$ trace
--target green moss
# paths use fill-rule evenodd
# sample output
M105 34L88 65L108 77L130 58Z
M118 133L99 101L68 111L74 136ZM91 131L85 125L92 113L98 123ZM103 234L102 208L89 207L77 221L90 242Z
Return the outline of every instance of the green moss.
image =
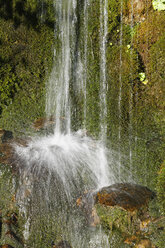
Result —
M160 204L162 214L165 214L165 193L164 195L165 187L165 161L162 165L158 174L157 185L156 187L158 196L159 206Z
M97 213L100 218L102 226L109 232L112 231L112 232L118 230L121 234L124 233L130 234L131 233L130 218L129 213L123 209L122 209L118 207L108 207L102 206L99 204L97 204L96 207Z
M1 94L0 104L1 112L1 128L7 128L13 130L24 128L26 129L34 119L44 114L45 102L44 104L45 86L45 79L50 71L52 63L52 48L54 41L54 34L52 29L48 28L44 25L40 27L40 31L36 32L33 28L28 29L27 27L21 24L16 30L11 21L7 22L1 19L0 22L0 29L1 39L0 52L1 56L0 61L1 67L0 71L1 79L1 84L0 88Z
M137 26L136 34L134 36L133 42L134 46L137 50L141 56L144 64L146 66L149 60L149 51L152 45L157 41L158 41L164 32L165 26L165 16L164 12L159 13L155 12L149 12L148 16L147 17L144 22Z

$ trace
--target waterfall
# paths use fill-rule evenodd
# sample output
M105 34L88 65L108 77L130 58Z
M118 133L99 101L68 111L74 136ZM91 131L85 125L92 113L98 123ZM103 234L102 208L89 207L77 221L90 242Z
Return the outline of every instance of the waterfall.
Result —
M86 126L86 122L87 106L87 88L86 90L87 82L87 51L88 35L88 7L90 3L90 0L86 0L84 4L84 61L83 66L84 64L83 82L84 101L84 126Z
M106 97L107 89L107 84L106 65L106 45L107 41L108 25L108 1L106 0L100 0L100 130L101 128L100 134L101 138L105 144L106 139L107 129L107 101Z
M54 2L55 7L55 11L57 18L55 30L55 36L59 34L57 38L60 48L54 50L54 65L50 79L48 83L47 91L47 95L46 112L49 117L53 115L56 121L55 132L61 132L65 130L66 133L70 133L71 126L70 105L70 85L72 65L72 58L75 45L75 34L76 12L75 14L77 4L76 0L70 0L64 1L58 0Z
M122 114L121 109L122 93L122 63L123 65L122 57L122 53L123 37L123 0L121 0L120 11L120 64L119 81L119 90L118 105L119 115L119 119L118 136L118 143L119 151L118 149L119 155L119 179L121 176L121 122Z
M133 178L131 178L132 176L132 171L133 157L132 144L133 128L132 122L133 118L133 83L132 70L130 73L131 79L129 93L129 156L130 172L130 180ZM133 0L131 0L131 29L133 34L134 22L134 18L133 20L134 12ZM133 54L132 45L132 39L131 42L131 60L132 58L132 52ZM132 61L131 62L132 64ZM132 65L131 66L132 68Z
M78 4L81 4L76 0L56 0L54 3L56 18L54 33L56 42L54 50L54 63L50 77L47 85L46 102L46 112L48 118L53 117L55 121L54 133L41 137L35 137L29 141L25 147L16 145L15 149L19 166L21 179L19 189L17 193L17 198L20 204L20 208L28 220L25 225L25 239L31 238L36 240L37 232L34 232L35 228L41 221L45 217L38 217L44 215L50 226L54 225L56 228L56 235L70 241L73 246L77 248L89 247L91 248L109 248L108 239L101 229L91 232L88 226L84 225L84 220L81 211L75 207L76 199L86 191L99 189L101 187L114 183L116 179L113 172L115 163L112 152L106 148L107 119L107 107L106 92L107 88L106 63L106 52L108 12L108 0L100 1L100 141L87 136L83 130L73 131L71 126L72 120L72 115L71 86L75 93L83 91L83 100L84 104L83 109L84 121L83 125L86 130L87 100L87 84L89 83L87 79L88 27L88 10L90 6L90 0L84 0L84 21L83 40L84 48L82 53L76 38L76 26L78 22L77 14ZM24 201L24 196L27 191L32 196ZM30 185L26 183L30 181Z

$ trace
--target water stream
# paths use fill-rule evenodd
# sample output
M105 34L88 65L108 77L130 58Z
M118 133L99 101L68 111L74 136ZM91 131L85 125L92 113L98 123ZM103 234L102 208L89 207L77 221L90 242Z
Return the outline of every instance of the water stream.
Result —
M39 225L47 215L46 219L52 218L49 222L49 226L54 225L56 228L54 239L58 240L60 238L69 241L74 248L87 247L94 248L109 247L107 235L99 228L90 229L80 211L76 206L76 199L86 191L99 189L100 187L111 184L115 182L115 177L113 171L114 164L113 155L105 146L106 140L106 131L107 127L106 120L107 111L106 102L106 51L107 21L108 17L107 10L107 1L100 1L100 108L100 140L96 140L87 136L84 130L73 131L71 124L72 120L71 109L71 97L70 90L72 85L75 92L79 89L83 90L84 114L84 121L83 125L85 130L87 108L86 104L87 64L88 16L88 10L91 1L87 0L84 3L84 50L82 58L76 38L77 11L78 3L76 0L55 0L54 5L57 20L54 32L59 47L54 49L54 64L47 87L46 110L48 118L52 116L55 118L55 122L54 133L46 136L33 138L25 147L20 146L16 146L17 160L20 166L20 173L21 177L19 190L17 193L17 198L20 205L20 210L26 217L27 221L25 225L24 236L26 240L31 239L37 240L37 232L33 233L36 225L41 232ZM73 78L73 68L79 69ZM78 56L77 63L74 57L75 51ZM25 197L25 192L29 194L29 197ZM33 247L37 247L37 243Z
M81 52L77 37L77 31L78 20L77 11L79 2L75 0L55 0L54 4L56 19L54 34L58 45L54 50L54 65L47 85L46 106L46 113L48 118L53 117L55 120L54 133L47 135L33 138L24 146L15 146L21 177L19 189L17 193L17 198L20 205L20 210L26 218L24 238L27 240L38 240L38 236L46 235L46 233L53 233L51 240L60 241L60 239L69 241L74 248L108 248L109 244L107 236L101 228L91 228L81 211L76 205L76 199L81 196L84 192L98 189L104 186L109 185L117 181L116 174L120 174L121 160L120 149L119 152L120 156L119 163L114 159L114 155L112 151L106 148L107 136L107 84L106 51L107 38L108 30L107 26L108 20L108 0L100 0L100 87L99 91L100 123L100 129L99 140L87 136L86 130L87 114L87 88L88 79L87 75L88 31L88 11L90 7L90 0L85 0L83 8L84 14L83 42L84 46L83 53ZM77 92L83 92L83 130L73 130L72 125L72 91ZM119 107L119 120L121 117L121 105L122 76L120 72ZM52 241L45 238L35 242L33 248L38 247L41 243L50 244ZM48 224L47 230L42 230L43 222ZM122 26L121 24L120 45L122 45ZM120 63L122 68L122 51L120 51ZM119 126L119 132L118 137L120 142L121 131Z

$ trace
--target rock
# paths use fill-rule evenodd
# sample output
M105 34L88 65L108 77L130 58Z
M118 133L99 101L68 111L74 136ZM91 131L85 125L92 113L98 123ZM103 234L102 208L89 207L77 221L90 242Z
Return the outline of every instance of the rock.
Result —
M155 193L146 187L140 185L128 183L118 183L107 187L105 187L98 191L94 196L94 200L97 213L100 218L100 222L103 227L107 232L108 229L110 233L110 237L113 243L116 239L120 239L119 247L124 243L130 245L140 245L136 248L153 248L153 245L149 246L150 242L145 240L142 244L142 237L145 237L145 234L149 232L149 226L152 219L149 215L148 207L149 201L155 197ZM114 242L114 247L116 244Z
M53 245L53 248L72 248L68 242L66 241L60 241L57 245Z
M14 226L18 226L18 217L17 213L8 213L6 217L5 219L4 217L3 223L4 223L9 226L14 225Z
M5 130L1 129L0 130L0 143L4 143L8 141L9 140L13 139L13 133L10 131Z
M40 118L38 118L38 119L34 121L33 126L33 128L37 131L38 131L45 128L45 127L49 126L54 125L55 121L55 118L54 117L50 117L49 119L42 117Z
M141 210L145 209L144 214L141 213L141 217L140 224L141 229L145 229L150 220L148 220L146 215L149 201L155 197L155 193L146 187L135 184L127 183L118 183L107 187L103 187L103 188L96 192L86 192L79 198L78 198L76 202L79 207L81 207L86 216L87 221L90 226L95 226L101 222L99 216L101 207L102 208L101 212L106 212L106 210L100 206L111 207L111 210L108 209L108 211L115 212L114 215L118 214L123 216L123 218L127 218L128 212L132 213L133 216L138 211L144 212ZM115 208L112 211L112 207L117 207ZM121 209L125 210L126 212L121 211Z
M140 241L145 236L144 234L149 231L149 226L153 218L149 217L148 206L149 201L155 197L155 193L146 187L140 185L129 183L118 183L102 188L95 192L90 191L84 193L81 197L77 199L77 205L83 210L87 217L88 223L91 227L100 224L107 234L109 232L109 237L112 246L116 247L120 247L124 243L130 245L141 244Z
M128 211L133 211L138 210L143 207L148 205L149 201L155 197L155 193L146 187L134 184L128 183L120 183L105 187L98 191L95 197L95 203L98 203L102 205L109 206L118 206Z
M84 192L84 194L80 197L78 198L76 202L77 206L79 206L82 210L83 211L85 216L86 216L86 220L88 225L93 227L100 223L100 220L97 214L96 210L94 206L94 197L96 193L97 192L88 191L90 192Z
M11 159L13 154L13 149L11 144L9 143L2 143L4 144L0 144L0 163L3 164L9 164L11 163Z

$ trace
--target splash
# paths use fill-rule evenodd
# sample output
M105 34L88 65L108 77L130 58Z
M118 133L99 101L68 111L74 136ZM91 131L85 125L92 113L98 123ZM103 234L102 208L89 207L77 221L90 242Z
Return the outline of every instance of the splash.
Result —
M56 46L54 49L54 65L47 85L46 106L46 112L48 117L52 116L55 117L55 126L53 134L41 137L35 137L25 146L15 146L20 173L20 183L17 198L20 208L27 220L25 227L25 239L37 240L37 238L42 232L42 223L48 223L49 232L55 233L64 239L69 240L74 247L79 248L88 247L109 248L107 235L101 229L97 230L91 231L85 221L80 210L75 207L76 199L86 191L92 190L96 190L102 187L116 182L115 170L116 164L115 157L113 153L105 147L107 131L107 101L106 97L107 91L106 60L106 48L108 28L107 29L108 17L108 0L100 1L100 107L100 141L87 136L86 132L87 98L86 87L87 83L87 73L88 15L88 9L90 6L90 0L84 0L84 33L83 38L84 44L83 57L77 42L77 24L78 0L56 0L54 3L56 18L55 32ZM72 112L71 90L83 90L83 100L84 130L80 130L75 133L72 129ZM39 230L37 235L36 227Z

